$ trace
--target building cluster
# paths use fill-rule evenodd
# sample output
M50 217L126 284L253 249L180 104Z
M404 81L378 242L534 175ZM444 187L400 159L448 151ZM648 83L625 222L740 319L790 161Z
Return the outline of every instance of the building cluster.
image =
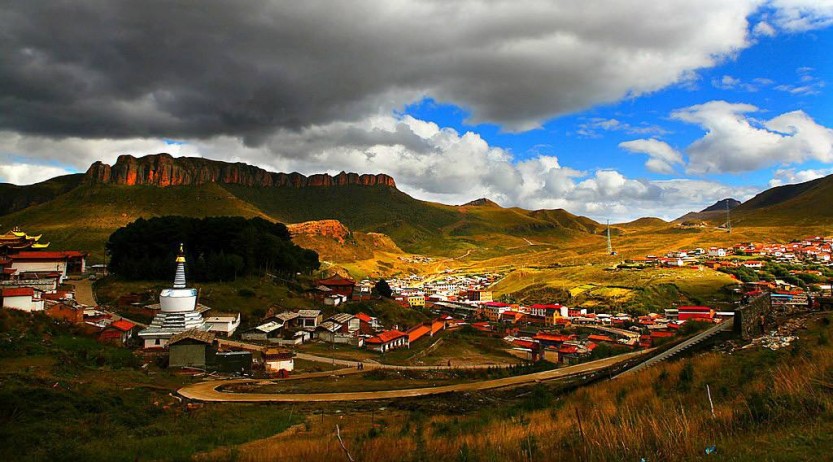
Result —
M515 349L526 352L529 359L534 361L540 358L556 355L558 362L573 363L589 356L602 343L635 349L652 347L657 339L673 337L683 324L688 321L719 322L734 314L717 312L711 308L702 306L683 306L666 310L662 315L654 313L636 317L623 313L613 315L588 313L584 310L577 310L558 305L535 305L531 307L501 306L506 304L491 303L491 308L506 309L493 321L516 327L507 330L508 335L503 338ZM580 330L567 328L582 328L583 335L563 332L575 332ZM545 319L540 319L540 313L545 313ZM556 330L552 326L562 327ZM552 320L547 319L551 314Z
M393 292L394 299L402 306L416 308L425 307L437 302L469 302L473 304L492 301L492 293L488 288L502 277L502 274L492 273L469 275L446 275L437 279L429 279L416 275L412 275L406 278L396 278L387 280Z
M695 248L690 250L678 250L670 252L663 256L651 255L626 260L623 265L673 267L696 266L700 265L716 268L723 266L743 266L751 268L760 268L764 264L761 260L730 261L720 260L727 257L741 256L746 257L760 257L769 261L792 264L808 263L832 266L831 255L833 251L833 238L814 236L784 244L780 243L756 243L750 242L738 243L728 247Z
M51 305L50 301L57 301L72 297L71 291L64 290L62 285L69 276L81 276L86 270L86 253L77 251L48 251L49 244L40 242L41 235L31 236L17 228L0 235L0 300L0 307L32 312L45 310Z

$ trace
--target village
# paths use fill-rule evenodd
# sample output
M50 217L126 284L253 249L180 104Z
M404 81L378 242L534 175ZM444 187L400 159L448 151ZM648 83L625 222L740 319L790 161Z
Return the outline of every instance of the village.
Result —
M136 348L149 358L164 356L167 367L221 374L283 376L293 373L296 354L307 352L305 357L324 362L330 360L327 349L348 348L341 356L372 364L385 360L385 354L395 350L430 349L445 333L463 329L484 337L501 339L507 352L518 361L572 364L590 359L601 344L607 346L605 356L654 347L674 337L686 323L718 323L734 314L703 306L673 306L661 312L639 316L625 313L588 312L587 308L573 308L557 303L526 305L495 301L489 287L504 276L498 273L474 274L447 274L426 280L419 276L385 281L390 298L404 310L420 311L425 321L406 324L383 325L377 317L349 308L358 302L381 298L376 282L354 280L337 274L313 281L306 292L309 308L273 312L261 319L244 319L239 312L219 312L199 302L197 290L187 286L185 253L180 249L172 285L158 294L158 301L141 307L153 317L147 325L121 316L106 306L88 306L75 299L72 281L92 277L102 268L87 267L86 253L77 251L52 252L36 237L15 229L1 236L2 308L44 313L50 317L83 326L87 334L105 342ZM456 359L447 359L446 366L467 364Z

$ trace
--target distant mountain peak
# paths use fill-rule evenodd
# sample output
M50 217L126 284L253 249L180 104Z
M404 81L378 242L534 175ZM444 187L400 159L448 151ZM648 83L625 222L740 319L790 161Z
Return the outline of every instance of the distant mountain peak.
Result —
M317 174L306 176L299 173L276 173L243 163L230 163L202 158L186 157L174 157L166 153L160 153L137 158L131 155L121 155L112 166L98 161L92 164L86 173L85 182L93 184L148 185L162 187L182 185L198 185L211 183L234 184L249 186L274 187L288 186L293 187L326 187L351 185L396 187L394 179L386 174L362 174L342 172L334 176L327 174Z
M725 211L728 204L728 209L733 209L741 204L741 202L735 199L731 198L727 198L717 202L711 206L704 209L699 213L707 212L720 211Z
M489 207L502 208L500 205L489 199L485 198L479 198L464 204L461 206L468 206Z

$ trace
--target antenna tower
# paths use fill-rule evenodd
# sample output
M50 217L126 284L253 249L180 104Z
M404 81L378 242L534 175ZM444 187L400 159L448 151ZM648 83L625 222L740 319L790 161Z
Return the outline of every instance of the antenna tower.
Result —
M725 202L726 207L727 221L726 227L727 225L727 233L731 234L732 229L731 228L731 220L730 213L729 202L727 199Z
M606 232L607 246L607 251L609 255L613 255L615 254L612 247L611 238L610 233L609 220L607 220L607 228Z

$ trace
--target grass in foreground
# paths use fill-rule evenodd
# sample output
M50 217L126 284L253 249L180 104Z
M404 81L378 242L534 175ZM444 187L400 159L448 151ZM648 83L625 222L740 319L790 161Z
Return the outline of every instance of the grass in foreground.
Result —
M273 457L322 461L345 457L334 435L335 424L339 424L347 447L357 460L393 461L412 460L449 460L482 461L505 460L684 460L783 461L824 459L831 443L830 430L833 426L833 393L829 384L833 366L833 351L828 340L833 332L830 321L821 320L801 335L801 341L786 350L744 350L731 355L707 353L611 381L603 381L562 396L544 385L510 391L516 398L508 402L485 395L445 396L445 401L480 400L479 409L467 415L422 412L417 401L375 414L376 425L371 424L366 413L319 424L316 418L309 418L306 431L269 440L255 442L236 448L238 460L262 460ZM705 387L709 385L714 403L713 416ZM707 456L704 449L715 445L717 452Z

